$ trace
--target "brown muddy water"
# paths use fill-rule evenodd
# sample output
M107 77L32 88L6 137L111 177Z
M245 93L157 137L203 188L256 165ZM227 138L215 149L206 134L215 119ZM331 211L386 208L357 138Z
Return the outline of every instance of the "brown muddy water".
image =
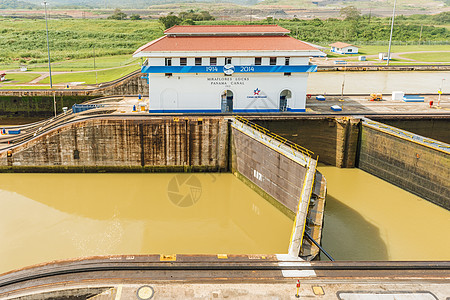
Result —
M288 245L293 222L231 174L212 174L0 174L0 273L30 265L54 260L97 255L128 254L220 254L287 253ZM341 169L329 166L320 166L320 171L326 176L328 191L322 245L336 260L450 260L450 238L450 212L371 175L359 169Z
M359 169L341 169L331 166L322 166L318 168L327 180L327 193L322 245L336 260L450 260L450 212L419 197ZM323 261L328 259L322 255Z
M202 254L287 253L293 222L247 186L231 174L0 174L0 273L30 265L54 260L97 255L124 254Z

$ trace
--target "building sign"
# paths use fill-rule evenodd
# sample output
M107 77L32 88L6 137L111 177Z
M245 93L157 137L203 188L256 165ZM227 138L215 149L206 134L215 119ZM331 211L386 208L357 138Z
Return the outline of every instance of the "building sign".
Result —
M208 77L206 81L210 83L210 85L230 85L228 86L235 85L245 85L249 80L249 78L247 77Z
M227 75L231 75L235 73L287 73L291 72L292 73L313 72L317 71L317 65L276 65L241 66L236 66L228 64L224 66L144 66L140 69L142 73L223 73Z
M223 68L223 71L225 75L232 75L234 73L235 69L235 67L234 66L230 64L226 64Z
M246 96L248 97L246 98L257 99L263 99L267 98L267 95L264 95L262 94L260 89L258 88L257 88L253 91L253 95Z

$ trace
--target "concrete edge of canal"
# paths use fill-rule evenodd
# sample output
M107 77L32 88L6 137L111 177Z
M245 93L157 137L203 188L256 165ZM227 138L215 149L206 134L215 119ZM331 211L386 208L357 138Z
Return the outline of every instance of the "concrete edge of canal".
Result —
M242 297L246 299L263 296L277 296L281 299L295 299L297 279L301 282L300 295L311 297L329 295L323 299L348 299L338 297L341 293L397 294L401 293L413 295L419 292L436 296L430 299L443 299L450 292L450 261L420 262L306 262L284 255L152 255L95 257L54 262L21 269L4 274L0 278L0 298L5 299L41 299L56 295L61 298L82 296L87 299L114 289L125 289L129 292L134 291L132 297L121 294L122 299L134 299L138 289L143 286L150 286L159 297L168 297L181 299ZM121 299L108 297L94 299ZM271 290L277 293L271 295Z

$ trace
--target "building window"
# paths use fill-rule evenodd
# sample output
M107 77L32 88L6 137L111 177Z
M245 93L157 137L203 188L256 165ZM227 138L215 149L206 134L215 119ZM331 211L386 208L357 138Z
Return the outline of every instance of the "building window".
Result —
M350 48L346 51L348 52L352 52L352 49Z
M187 64L187 58L183 57L185 58L180 58L180 66L186 66Z
M231 64L232 62L232 58L230 57L226 57L225 60L225 66L227 64Z
M255 57L255 65L261 65L262 63L262 58L260 57Z
M291 72L284 72L284 76L291 76Z
M276 65L276 57L270 57L270 65Z
M215 57L211 57L210 60L210 65L213 66L217 65L217 58Z
M201 66L202 64L202 58L196 57L195 60L195 65L197 66Z
M285 65L290 65L290 57L285 57Z
M172 66L172 58L165 58L165 66Z
M172 73L165 73L166 78L167 77L171 77L172 75Z

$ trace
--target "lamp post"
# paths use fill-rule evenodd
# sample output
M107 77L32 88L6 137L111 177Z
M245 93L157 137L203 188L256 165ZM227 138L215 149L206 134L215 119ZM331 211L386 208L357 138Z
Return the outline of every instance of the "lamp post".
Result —
M93 46L93 58L94 62L93 60L94 66L94 70L96 73L96 83L97 85L97 80L98 82L97 77L96 65L95 58L96 58L95 53L95 43Z
M391 47L393 31L394 20L395 16L396 0L394 0L393 14L391 24L390 38L389 43L388 54L387 61L387 65L389 65L390 59Z
M47 11L47 6L48 2L46 1L43 2L45 13L46 32L47 42L48 57L49 71L50 85L50 89L53 90L51 69L50 49L49 46L49 34L48 30ZM54 112L55 118L57 114L56 109L56 101L55 92L53 91L54 105Z

